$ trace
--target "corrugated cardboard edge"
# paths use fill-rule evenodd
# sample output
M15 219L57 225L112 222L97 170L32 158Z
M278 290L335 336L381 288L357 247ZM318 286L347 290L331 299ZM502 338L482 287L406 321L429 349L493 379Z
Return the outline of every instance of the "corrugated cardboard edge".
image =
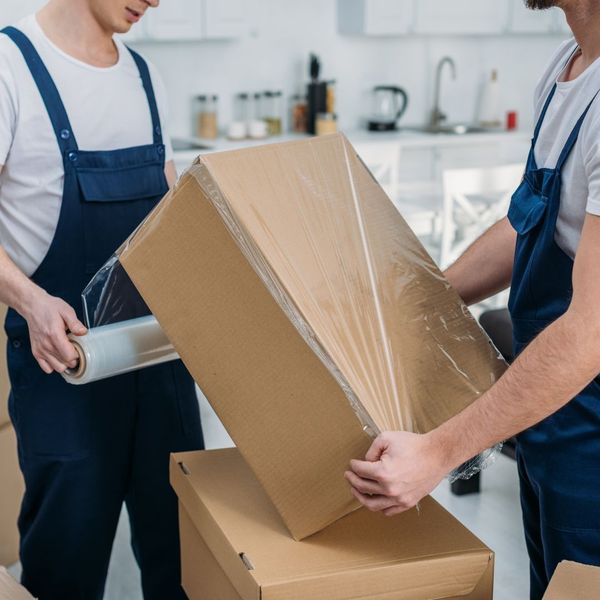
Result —
M260 599L260 587L253 576L252 572L248 570L237 554L236 550L225 536L205 505L197 495L187 477L185 464L181 455L172 454L170 462L170 481L178 496L180 502L193 522L202 524L204 541L211 550L220 566L228 575L232 583L240 595L244 598L253 598Z
M242 598L255 598L259 600L302 600L303 578L261 586L252 571L248 569L237 552L194 489L188 477L190 472L185 463L185 453L171 454L170 469L170 481L178 496L179 501L196 528L201 523L203 539L217 562ZM492 596L485 595L489 587L485 582L493 575L494 555L488 548L475 548L461 553L437 557L420 566L425 584L419 589L419 595L415 595L414 585L403 590L394 589L393 600L432 600L449 598L448 593L457 598L469 598L475 600L486 600ZM392 567L397 578L404 569L414 571L416 561L407 560L402 563L356 568L312 577L311 581L319 582L323 589L323 596L331 600L344 600L347 596L339 595L336 581L342 572L347 578L355 578L354 588L359 590L361 579L366 571L377 574L382 582L386 581L386 575ZM427 582L427 574L433 566L437 568L447 568L455 573L456 581L452 590L443 592L439 586ZM376 590L370 589L366 596L357 595L352 598L386 598L386 589ZM465 564L467 555L469 564L475 559L478 565L476 574L470 575L471 568ZM477 591L481 586L481 594Z
M582 564L571 561L561 561L557 567L544 596L542 600L597 600L600 596L600 567Z
M0 598L10 598L10 600L35 600L33 596L11 576L5 568L0 566Z
M23 478L18 464L16 435L12 425L8 424L0 427L0 484L1 488L0 497L0 565L10 566L18 560L19 544L19 534L17 526L17 520L24 489Z

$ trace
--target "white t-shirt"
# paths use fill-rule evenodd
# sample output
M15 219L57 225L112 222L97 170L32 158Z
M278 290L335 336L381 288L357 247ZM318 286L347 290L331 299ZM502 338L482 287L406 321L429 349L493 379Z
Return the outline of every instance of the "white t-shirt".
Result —
M598 59L573 81L562 81L564 67L577 46L575 40L569 40L562 44L552 58L535 91L535 113L537 121L554 83L557 82L557 89L546 113L534 153L538 168L554 168L569 135L591 100L600 89L600 59ZM600 215L600 94L593 103L583 123L576 143L563 169L562 178L561 204L556 227L555 239L560 248L573 259L578 247L586 211L594 215Z
M47 253L57 225L62 200L64 172L61 154L43 101L20 51L9 37L0 33L0 165L4 165L0 177L0 243L14 262L29 276L33 274ZM115 39L119 54L118 63L108 68L95 67L75 59L59 49L45 35L32 14L16 25L32 42L54 81L64 104L79 147L83 150L111 150L153 143L152 124L147 101L137 67L130 53L120 40ZM163 84L153 66L149 66L160 116L167 161L172 159L172 151L166 128L166 96Z

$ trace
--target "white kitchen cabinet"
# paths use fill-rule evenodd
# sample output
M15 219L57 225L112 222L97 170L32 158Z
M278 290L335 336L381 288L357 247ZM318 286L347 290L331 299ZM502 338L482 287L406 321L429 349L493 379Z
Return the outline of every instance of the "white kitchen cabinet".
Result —
M510 6L508 0L418 0L415 5L415 29L416 33L433 34L486 34L503 33L506 28Z
M242 36L247 29L247 25L246 4L245 0L204 0L203 37L208 39L215 38L234 38Z
M351 34L381 36L399 35L409 33L413 28L415 3L420 0L337 0L338 31L343 34Z
M220 39L240 37L247 28L246 6L243 0L169 0L160 3L159 8L148 10L144 39L153 40L178 41L193 41L205 39Z
M145 17L146 21L146 33L148 38L159 40L197 40L202 38L203 18L203 2L196 0L169 0L162 3L156 8L149 9Z
M542 11L528 9L525 5L523 0L511 0L508 28L508 32L521 33L547 33L555 31L556 15L559 9L550 9Z

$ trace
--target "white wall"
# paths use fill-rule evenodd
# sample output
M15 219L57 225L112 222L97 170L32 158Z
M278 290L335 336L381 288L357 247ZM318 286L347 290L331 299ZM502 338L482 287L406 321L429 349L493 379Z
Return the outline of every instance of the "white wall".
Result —
M356 128L370 109L368 91L374 84L393 83L404 87L410 95L410 107L402 122L406 124L424 123L431 107L435 64L444 54L453 57L457 65L458 76L455 82L450 81L447 72L443 86L443 108L451 121L471 121L474 117L482 80L492 68L497 68L502 86L504 108L518 110L522 127L530 127L532 118L532 93L538 76L562 37L554 35L468 36L380 38L345 36L337 34L335 0L247 0L252 25L247 36L239 40L165 43L137 43L136 48L153 61L163 75L170 99L171 131L182 136L190 133L190 105L192 96L203 92L220 94L220 120L225 123L231 118L232 98L236 92L280 88L288 95L302 90L306 79L308 53L314 51L322 58L324 77L337 79L338 110L341 126L346 129ZM0 0L0 23L10 13L12 18L40 4L41 0Z

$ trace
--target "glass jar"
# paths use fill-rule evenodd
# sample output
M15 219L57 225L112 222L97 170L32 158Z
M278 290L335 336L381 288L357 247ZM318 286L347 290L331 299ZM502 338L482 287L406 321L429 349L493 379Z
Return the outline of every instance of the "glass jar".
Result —
M316 123L315 132L317 136L322 135L332 134L337 132L337 116L333 113L318 113L316 119Z
M263 96L263 105L264 107L263 118L267 124L268 133L273 136L281 134L283 129L282 124L282 105L283 95L281 91L266 91Z
M218 95L209 95L207 96L198 96L197 129L197 136L206 139L215 139L218 135Z
M307 133L307 126L308 108L306 98L299 94L291 96L290 105L290 131L297 133Z
M241 122L246 123L251 120L250 103L250 97L248 93L243 92L235 95L234 101L234 120L237 122Z

